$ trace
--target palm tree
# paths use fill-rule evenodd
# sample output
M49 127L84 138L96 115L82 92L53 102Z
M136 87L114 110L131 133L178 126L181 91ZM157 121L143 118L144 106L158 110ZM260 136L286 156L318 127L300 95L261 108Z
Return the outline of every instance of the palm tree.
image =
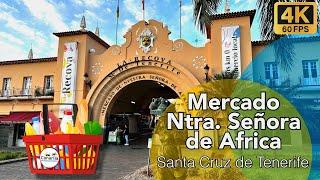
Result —
M274 9L274 4L281 0L257 0L257 8L260 14L260 24L261 36L263 40L275 40L280 38L281 36L275 34L273 30L273 17L272 13ZM194 6L194 13L193 13L196 26L204 33L206 33L206 26L211 24L211 16L215 14L219 6L223 2L220 0L193 0ZM283 41L280 40L273 44L276 56L277 61L285 71L291 70L294 61L295 54L293 50L293 43L287 40ZM316 1L320 4L320 0L310 0L312 1ZM319 27L319 20L318 25Z

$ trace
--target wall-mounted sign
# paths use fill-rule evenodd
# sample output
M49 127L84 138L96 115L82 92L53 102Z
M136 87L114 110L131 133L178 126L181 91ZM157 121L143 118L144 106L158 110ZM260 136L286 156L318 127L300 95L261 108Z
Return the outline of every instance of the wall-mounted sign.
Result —
M123 60L121 63L118 63L116 68L106 77L111 78L112 78L121 73L132 68L138 67L149 66L159 67L160 68L165 69L172 72L172 73L176 75L180 75L181 73L180 71L173 66L172 65L172 60L169 59L164 57L154 56L142 56L140 57L135 57L132 59Z
M64 53L62 65L61 87L60 103L75 103L76 83L77 68L78 56L78 44L79 43L75 42L64 43ZM60 117L64 116L63 115L63 111L67 108L70 108L67 106L60 106Z
M236 74L237 74L239 78L241 75L241 63L240 42L240 26L229 26L225 27L222 27L222 71L227 72L231 72L234 70Z

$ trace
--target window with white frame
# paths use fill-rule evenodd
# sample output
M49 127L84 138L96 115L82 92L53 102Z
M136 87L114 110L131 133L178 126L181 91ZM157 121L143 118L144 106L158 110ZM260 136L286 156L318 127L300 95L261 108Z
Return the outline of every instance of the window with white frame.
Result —
M53 76L45 76L44 81L44 90L46 95L54 93L53 92Z
M279 73L278 66L276 62L266 62L265 65L265 77L267 80L274 79L278 79L279 77Z
M306 60L302 61L303 72L303 76L304 80L303 81L304 85L318 85L320 84L318 76L317 64L317 60Z
M2 95L5 96L10 96L11 81L11 78L4 78L3 81L3 85L2 92L3 90Z
M302 62L303 64L303 72L304 78L316 78L318 77L317 68L317 61L315 60L306 60Z
M22 92L23 94L21 95L31 95L31 77L24 77L23 80L23 87Z

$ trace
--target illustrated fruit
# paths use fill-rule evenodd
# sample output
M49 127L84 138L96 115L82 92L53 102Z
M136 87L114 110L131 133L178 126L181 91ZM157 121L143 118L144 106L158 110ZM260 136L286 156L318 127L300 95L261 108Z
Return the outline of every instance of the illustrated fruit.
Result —
M92 135L100 135L102 134L102 130L101 126L98 121L94 120L93 121L89 121L84 124L85 132L85 134Z
M88 104L86 100L84 99L80 101L77 115L76 120L75 126L79 129L80 133L80 134L84 134L85 130L84 132L84 125L88 120Z
M25 132L26 136L35 135L37 135L35 130L29 122L26 122L25 125Z
M49 127L50 133L54 133L54 132L58 131L60 124L60 120L56 117L54 113L50 112L48 113L49 119Z

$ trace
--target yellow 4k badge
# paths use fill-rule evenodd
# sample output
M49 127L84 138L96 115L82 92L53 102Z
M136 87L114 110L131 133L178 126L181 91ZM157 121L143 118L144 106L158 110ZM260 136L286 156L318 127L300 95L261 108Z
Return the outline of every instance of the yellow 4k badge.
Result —
M315 34L317 31L317 6L316 2L277 2L274 6L274 32L277 34Z

